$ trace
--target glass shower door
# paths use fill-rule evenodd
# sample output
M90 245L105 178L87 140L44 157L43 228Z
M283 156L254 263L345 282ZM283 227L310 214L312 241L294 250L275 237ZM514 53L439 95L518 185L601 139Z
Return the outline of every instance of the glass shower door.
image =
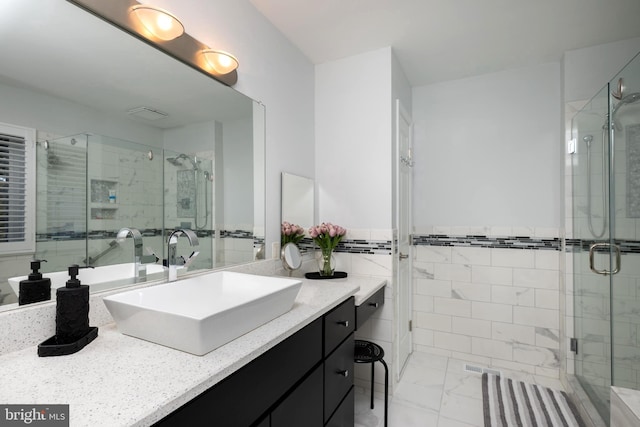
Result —
M609 420L609 391L611 384L610 276L596 273L592 270L610 270L610 252L607 245L610 244L609 165L610 160L608 139L609 89L606 85L572 120L572 138L575 143L575 153L571 156L572 166L572 219L573 223L570 249L573 249L574 337L577 341L577 352L575 356L575 375L604 420Z
M611 275L612 321L612 385L634 389L640 389L640 222L640 57L636 56L610 83L612 91L610 107L610 133L612 141L611 206L612 261L613 267L620 259L620 271L616 274Z

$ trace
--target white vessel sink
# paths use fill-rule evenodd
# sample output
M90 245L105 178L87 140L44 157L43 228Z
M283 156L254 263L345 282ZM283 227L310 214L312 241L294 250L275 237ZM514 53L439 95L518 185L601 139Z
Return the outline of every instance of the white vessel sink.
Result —
M292 307L302 283L298 280L276 277L268 277L230 272L215 272L208 274L105 297L104 302L112 315L121 333L197 355L203 355L289 311Z
M94 292L134 283L135 263L124 263L92 268L81 268L77 277L83 285L91 285L91 292ZM51 288L54 289L65 286L66 282L69 279L68 270L48 273L43 273L43 277L51 278ZM162 265L156 264L145 264L147 273L147 276L163 273L165 269ZM19 282L28 279L28 276L13 277L8 279L10 285L17 296L19 292ZM161 279L160 275L151 277Z

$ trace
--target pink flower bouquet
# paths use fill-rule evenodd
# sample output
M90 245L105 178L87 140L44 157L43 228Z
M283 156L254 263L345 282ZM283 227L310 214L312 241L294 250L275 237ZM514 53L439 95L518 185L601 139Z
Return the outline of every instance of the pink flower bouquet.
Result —
M285 221L281 225L281 246L291 242L297 245L304 237L305 232L303 228L298 225L289 223Z
M320 225L311 227L309 230L309 234L315 243L323 250L327 249L333 251L347 232L347 230L340 226L329 223L323 223Z
M334 265L332 253L343 237L346 234L347 230L342 227L329 223L323 223L320 225L311 227L308 231L312 239L320 248L322 252L322 257L318 261L318 268L321 276L333 276L334 272Z

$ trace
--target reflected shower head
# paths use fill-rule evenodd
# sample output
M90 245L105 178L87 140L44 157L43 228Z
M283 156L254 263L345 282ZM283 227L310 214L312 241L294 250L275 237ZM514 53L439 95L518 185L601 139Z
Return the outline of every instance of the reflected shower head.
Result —
M180 166L182 165L182 161L181 163L180 160L174 157L169 157L165 159L171 164L175 166Z
M183 162L180 160L188 160L191 164L193 166L194 170L198 170L197 162L192 158L183 153L182 153L175 157L170 157L165 159L170 163L175 166L183 166Z
M625 96L615 105L613 109L612 114L614 116L620 107L626 104L631 104L640 101L640 92L636 92Z
M613 122L613 128L618 131L624 130L620 122L616 117L617 112L622 106L635 103L640 101L640 92L635 92L620 98L619 102L615 105L611 111L611 122ZM601 128L604 130L609 130L609 115L607 115L607 119Z
M587 145L588 148L591 144L593 140L593 135L585 135L583 138L583 140Z

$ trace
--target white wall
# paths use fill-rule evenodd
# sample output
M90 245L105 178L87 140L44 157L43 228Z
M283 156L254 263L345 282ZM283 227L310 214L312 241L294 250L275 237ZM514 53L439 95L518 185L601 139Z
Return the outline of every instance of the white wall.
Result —
M181 1L177 0L156 0L153 4L167 9L179 16L189 34L209 46L231 52L239 58L238 81L234 88L246 95L266 104L266 241L267 257L271 256L271 242L279 242L280 225L280 172L285 171L311 177L315 176L314 149L314 68L311 62L250 4L244 1L204 0Z
M316 66L315 105L316 117L316 179L318 187L319 213L318 221L336 223L347 228L390 229L391 225L391 146L392 118L390 106L391 102L391 48L384 48Z
M563 61L564 75L564 101L568 102L580 100L588 100L623 68L634 56L640 52L640 38L635 38L622 41L599 45L565 52Z
M111 116L103 111L95 110L90 107L24 88L0 84L0 116L3 122L36 129L40 133L48 133L54 136L68 136L88 131L149 145L162 146L162 130L138 123L131 120L122 120Z
M414 184L413 217L416 231L434 225L472 226L518 226L558 228L560 221L560 162L558 147L561 130L561 118L560 63L548 63L539 65L414 88L413 92L414 146Z
M224 185L223 201L224 213L224 229L239 229L253 231L254 209L253 186L254 182L252 161L253 155L252 119L240 119L235 121L228 121L223 124L223 153Z

